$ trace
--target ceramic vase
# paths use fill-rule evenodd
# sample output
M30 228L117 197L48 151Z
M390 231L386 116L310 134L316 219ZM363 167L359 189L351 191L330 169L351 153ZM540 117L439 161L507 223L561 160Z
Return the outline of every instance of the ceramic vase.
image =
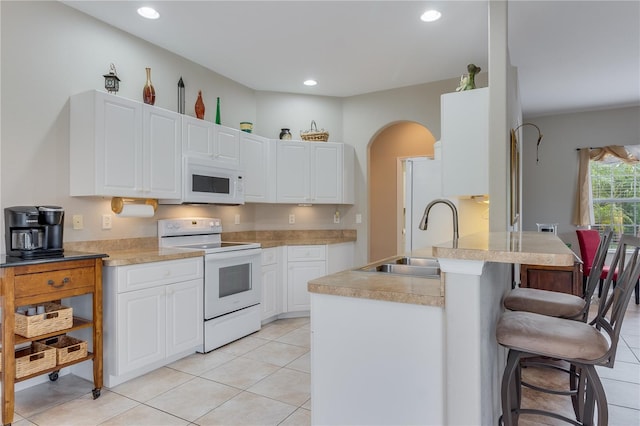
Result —
M155 101L155 90L150 78L151 69L146 67L146 83L143 89L143 100L145 104L154 105Z
M284 140L291 140L292 138L292 136L290 132L290 129L286 128L282 128L279 137L279 139Z
M216 114L215 123L220 125L221 124L220 107L220 99L218 96L217 101Z
M205 111L205 106L202 97L201 91L198 91L198 96L195 105L195 111L196 117L200 119L204 119Z

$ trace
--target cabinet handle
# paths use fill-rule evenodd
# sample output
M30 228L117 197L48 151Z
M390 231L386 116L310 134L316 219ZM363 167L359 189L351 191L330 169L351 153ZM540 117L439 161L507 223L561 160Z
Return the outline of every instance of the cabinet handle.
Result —
M61 284L57 285L56 285L54 280L50 279L49 279L47 283L48 285L53 287L54 288L61 288L65 286L66 284L70 282L70 278L66 277L61 281Z

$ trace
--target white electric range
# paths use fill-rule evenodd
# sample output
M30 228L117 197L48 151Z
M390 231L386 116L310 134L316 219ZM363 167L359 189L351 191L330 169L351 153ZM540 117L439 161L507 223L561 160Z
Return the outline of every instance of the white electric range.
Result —
M214 218L185 218L158 220L159 247L166 247L203 250L205 252L204 261L204 341L201 352L205 353L259 330L261 326L261 249L259 243L227 242L221 240L222 227L220 219Z

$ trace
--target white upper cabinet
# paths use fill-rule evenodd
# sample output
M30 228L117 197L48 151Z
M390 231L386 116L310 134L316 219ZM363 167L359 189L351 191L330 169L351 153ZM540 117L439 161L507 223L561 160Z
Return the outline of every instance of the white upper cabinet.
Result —
M181 119L179 114L98 91L91 91L72 96L70 100L70 196L115 196L176 199L180 197L181 163L180 159L181 139Z
M489 182L488 171L489 165L488 142L488 127L489 123L488 102L489 88L481 88L472 90L445 94L441 96L441 136L442 154L443 196L452 196L481 195L489 193Z
M183 125L183 155L194 157L205 158L213 161L217 166L225 168L237 168L240 164L240 139L239 130L226 127L192 117L182 115Z
M353 168L354 166L353 147L340 143L318 142L278 141L277 146L277 203L352 204L354 196Z
M244 132L240 132L240 150L241 168L243 172L245 202L268 203L276 203L276 141L252 134Z
M181 194L181 119L179 114L166 110L150 106L143 105L143 190L147 197L171 199L180 198Z

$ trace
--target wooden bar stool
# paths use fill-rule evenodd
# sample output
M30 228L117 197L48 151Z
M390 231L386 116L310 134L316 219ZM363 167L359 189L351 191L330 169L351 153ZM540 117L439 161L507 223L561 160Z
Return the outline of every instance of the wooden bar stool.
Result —
M607 230L599 240L599 243L590 267L590 271L582 298L574 295L545 290L526 288L515 288L503 299L503 304L506 309L513 311L525 311L555 317L578 320L586 322L592 297L599 283L602 271L610 268L604 264L613 234L612 230Z
M621 328L625 312L640 274L640 238L623 234L610 267L610 271L618 269L618 284L612 289L613 273L609 273L603 284L603 296L598 303L598 312L594 320L590 323L520 311L506 311L497 323L496 336L499 344L509 349L509 353L502 381L501 397L502 405L502 420L506 426L516 425L520 414L533 414L547 416L565 421L575 425L598 425L603 426L608 424L608 411L606 394L594 366L613 367ZM583 379L584 388L577 395L584 400L579 405L583 408L577 412L575 420L559 414L539 409L521 408L521 369L520 360L540 356L563 360L576 367ZM594 413L597 405L597 423L594 423Z

